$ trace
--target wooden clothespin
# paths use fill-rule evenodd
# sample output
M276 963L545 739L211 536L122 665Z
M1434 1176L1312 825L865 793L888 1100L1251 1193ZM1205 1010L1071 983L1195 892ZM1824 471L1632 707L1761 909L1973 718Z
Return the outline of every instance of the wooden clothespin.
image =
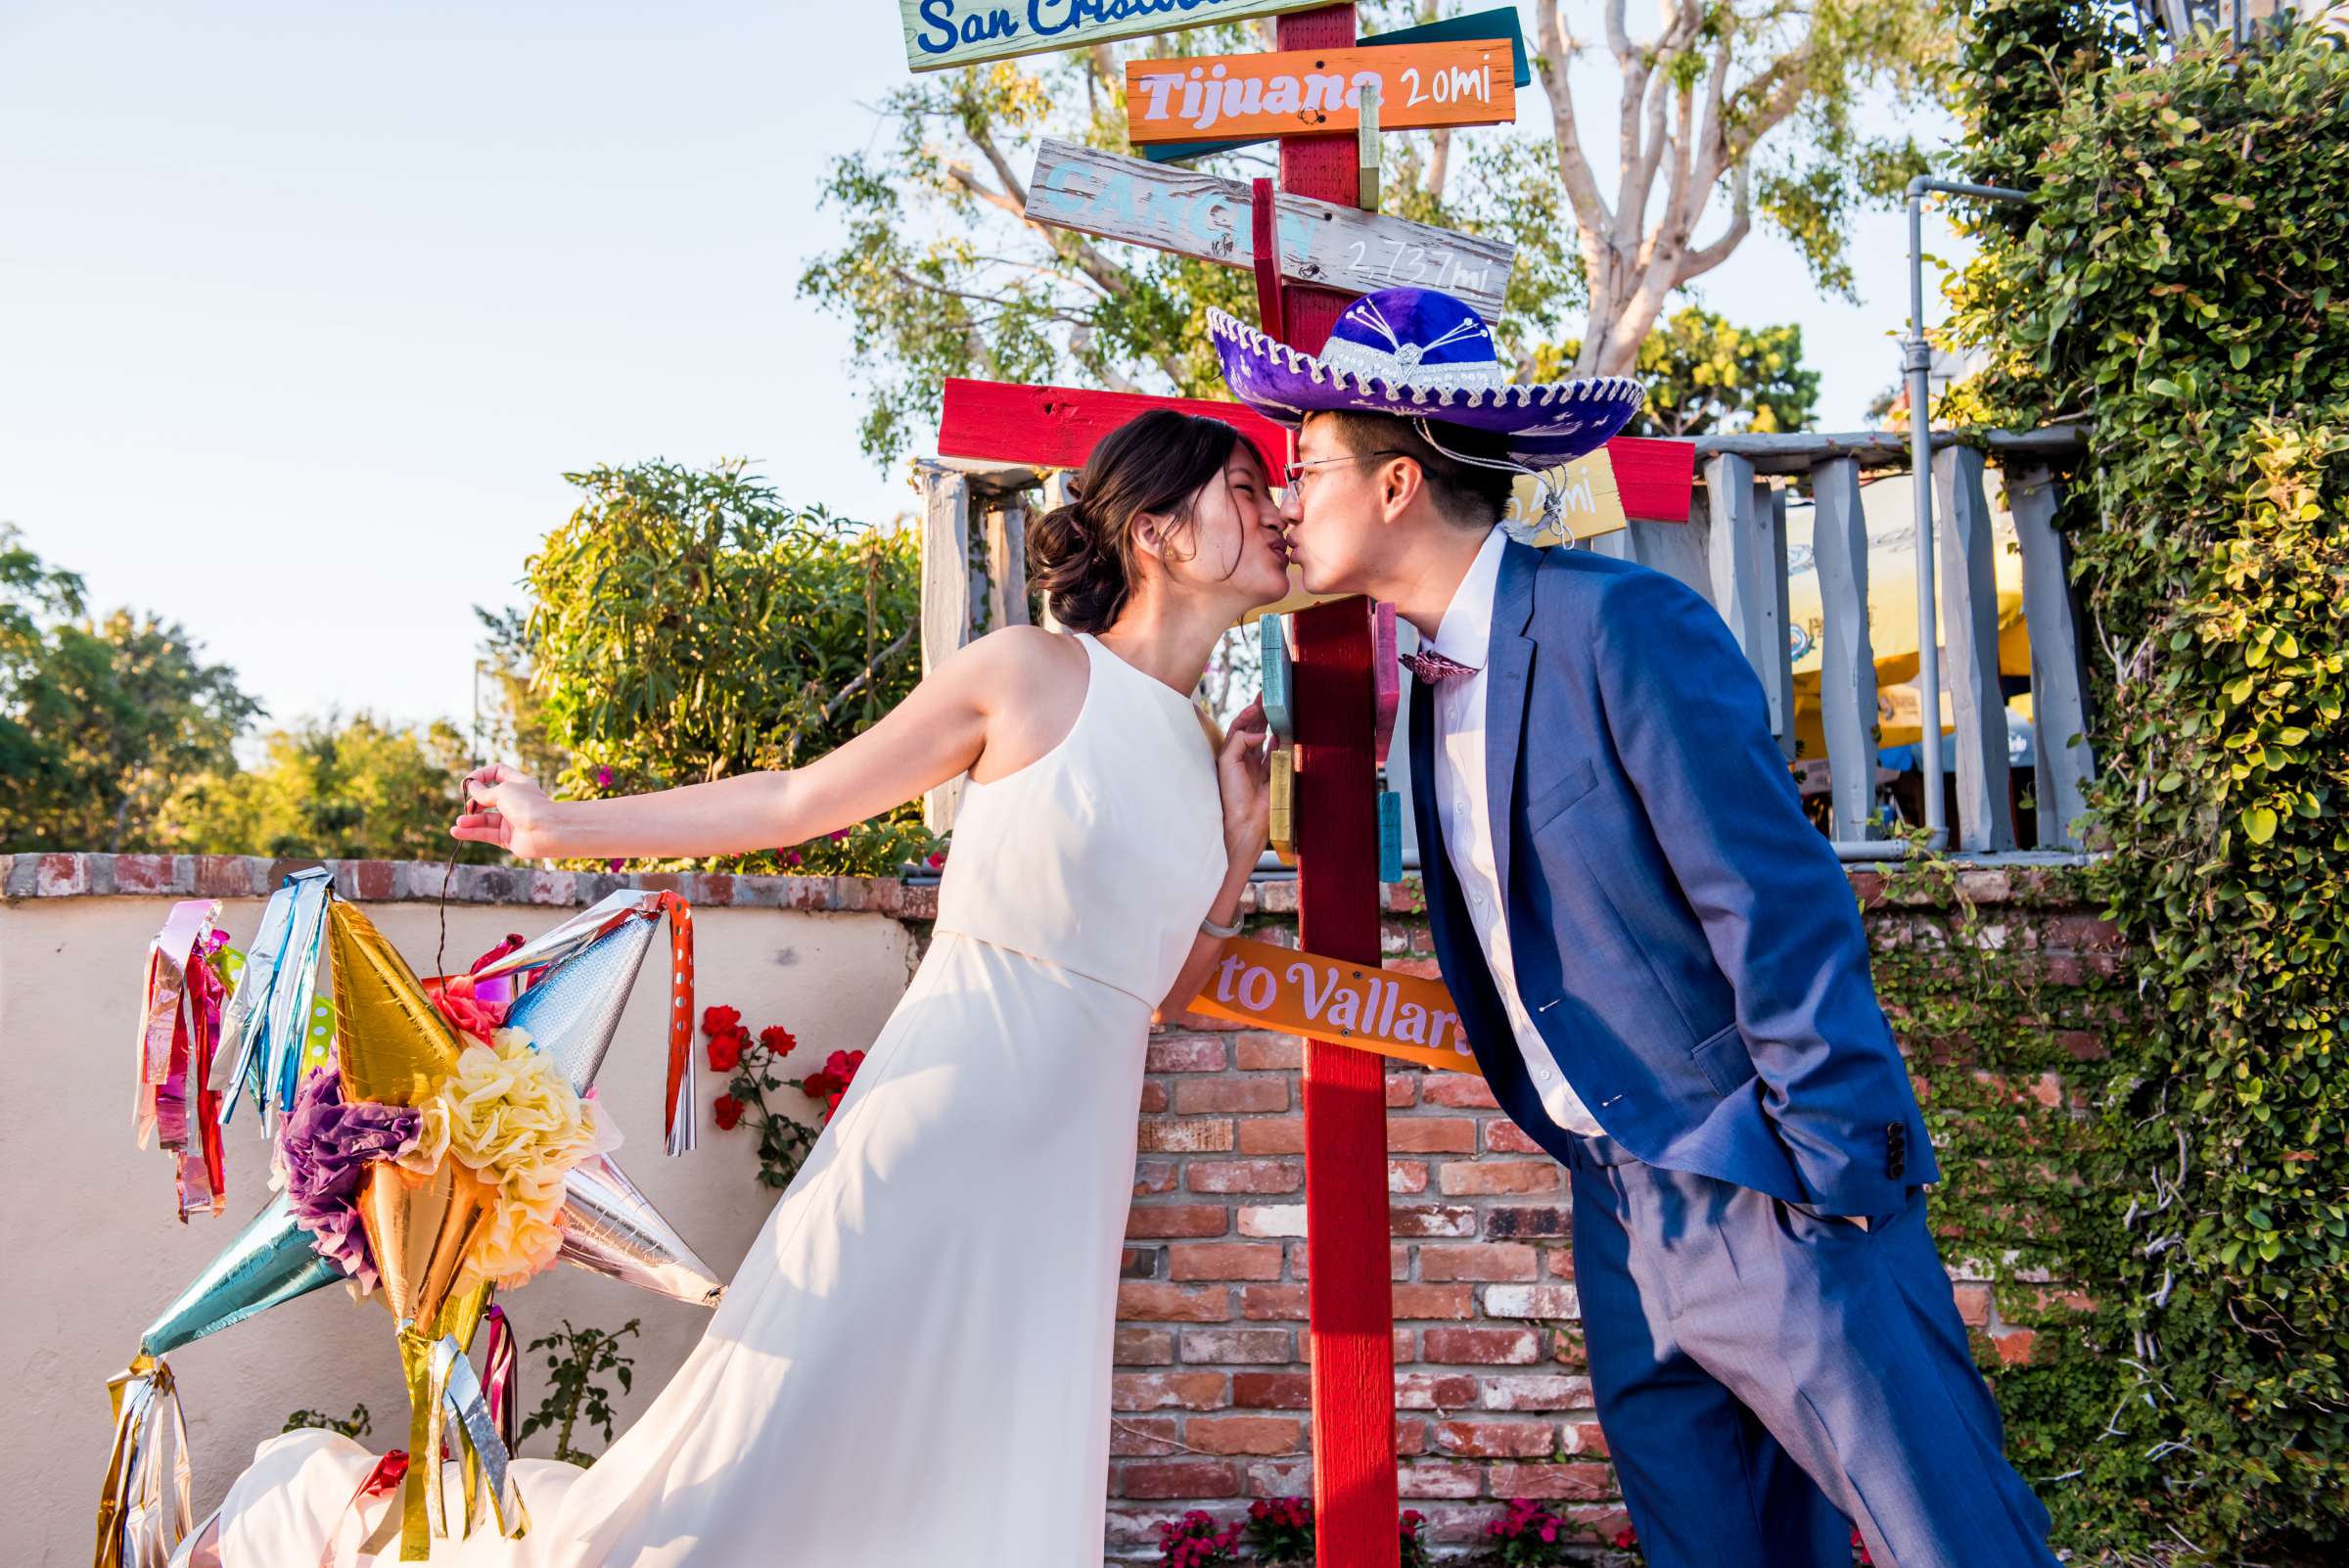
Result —
M1380 89L1376 82L1367 83L1360 89L1358 139L1359 187L1358 206L1365 211L1376 211L1380 206L1381 137L1379 120Z
M1268 838L1270 846L1285 863L1295 865L1297 854L1295 750L1284 748L1270 753L1268 784Z
M1274 181L1267 177L1253 179L1251 208L1253 262L1262 331L1278 342L1287 343L1278 238Z

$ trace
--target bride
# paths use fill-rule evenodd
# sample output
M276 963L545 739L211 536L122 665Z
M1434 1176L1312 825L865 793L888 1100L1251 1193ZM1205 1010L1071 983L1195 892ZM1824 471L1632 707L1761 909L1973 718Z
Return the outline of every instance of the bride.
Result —
M1064 505L1030 526L1032 569L1065 633L1007 627L957 651L874 727L811 764L629 798L559 803L511 767L470 773L455 834L530 857L718 856L801 842L868 818L967 772L930 948L828 1127L753 1245L698 1348L639 1420L590 1468L521 1460L515 1473L530 1521L525 1537L436 1541L434 1560L513 1568L1094 1568L1102 1561L1116 1298L1148 1026L1194 995L1267 839L1266 721L1253 704L1222 741L1190 698L1220 632L1286 589L1285 562L1263 460L1230 425L1154 410L1103 439ZM195 1561L262 1568L343 1559L390 1501L352 1502L375 1458L341 1435L306 1430L265 1442L199 1542Z

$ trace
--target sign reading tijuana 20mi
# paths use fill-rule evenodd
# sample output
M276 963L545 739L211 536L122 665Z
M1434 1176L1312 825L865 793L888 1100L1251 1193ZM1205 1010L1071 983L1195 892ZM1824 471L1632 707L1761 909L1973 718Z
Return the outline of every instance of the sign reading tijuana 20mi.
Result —
M919 71L1052 51L1079 49L1113 40L1307 9L1329 0L899 0L909 66Z
M1415 45L1129 62L1126 68L1129 140L1137 144L1193 140L1203 136L1237 137L1357 130L1363 89L1377 87L1381 128L1401 129L1508 122L1515 116L1512 54L1505 40L1468 40Z

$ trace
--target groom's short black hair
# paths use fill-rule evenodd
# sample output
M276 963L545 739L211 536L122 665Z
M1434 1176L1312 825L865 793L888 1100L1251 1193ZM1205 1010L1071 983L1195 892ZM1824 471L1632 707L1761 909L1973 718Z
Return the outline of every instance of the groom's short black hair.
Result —
M1326 413L1346 449L1359 458L1391 452L1410 458L1420 466L1431 496L1444 516L1461 526L1487 530L1501 520L1511 500L1515 473L1459 462L1437 450L1419 434L1414 421L1395 416L1351 410ZM1435 425L1437 438L1452 451L1498 462L1505 456L1505 438L1456 425Z

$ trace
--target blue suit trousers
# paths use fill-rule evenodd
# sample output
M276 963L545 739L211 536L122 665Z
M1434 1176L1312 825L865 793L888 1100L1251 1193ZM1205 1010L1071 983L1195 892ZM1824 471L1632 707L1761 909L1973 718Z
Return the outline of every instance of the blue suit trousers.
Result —
M1880 1568L2050 1568L2049 1514L2003 1455L2001 1416L1977 1368L1927 1222L1923 1188L1910 1187L1906 1206L1859 1224L1707 1176L1647 1166L1606 1137L1569 1138L1575 1268L1596 1407L1640 1542L1653 1568L1845 1568L1854 1524Z

